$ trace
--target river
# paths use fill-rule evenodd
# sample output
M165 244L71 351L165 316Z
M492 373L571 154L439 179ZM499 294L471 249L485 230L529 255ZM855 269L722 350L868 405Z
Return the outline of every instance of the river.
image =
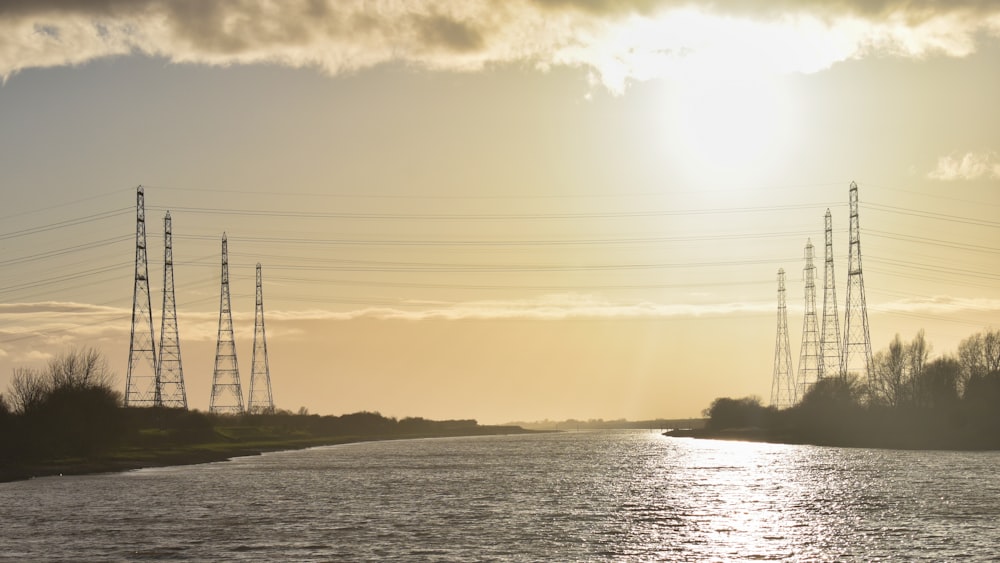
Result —
M849 449L670 438L644 431L600 431L525 435L370 442L275 453L203 465L139 470L120 474L46 478L0 484L0 561L242 560L253 561L707 561L782 560L828 561L893 559L918 560L994 560L1000 553L1000 452L958 452Z

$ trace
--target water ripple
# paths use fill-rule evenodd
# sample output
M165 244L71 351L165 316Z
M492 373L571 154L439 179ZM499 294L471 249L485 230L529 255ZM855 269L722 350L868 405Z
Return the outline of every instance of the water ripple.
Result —
M277 453L214 464L82 477L55 477L0 485L0 561L88 560L379 561L691 561L992 560L1000 538L1000 484L993 478L1000 453L888 451L687 440L631 431L378 442Z

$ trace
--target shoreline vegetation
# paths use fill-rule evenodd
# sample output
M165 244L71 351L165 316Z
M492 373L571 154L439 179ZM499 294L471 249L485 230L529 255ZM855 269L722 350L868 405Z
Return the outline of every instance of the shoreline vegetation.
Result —
M52 359L45 370L15 368L7 394L0 394L0 482L28 479L33 477L122 471L141 468L204 463L269 452L364 441L525 433L532 432L516 426L483 426L472 420L431 420L415 417L398 419L373 412L361 412L336 416L311 415L303 408L296 415L288 411L233 415L212 414L178 408L123 407L120 393L113 389L114 378L102 354L94 348L70 351Z
M529 422L521 421L513 421L506 424L530 430L543 431L609 430L629 429L642 430L659 430L683 428L692 429L699 429L705 426L706 420L702 418L687 418L669 419L661 418L635 421L624 419L616 419L612 420L596 419L581 420L571 419L558 421L546 420Z
M188 465L224 461L237 457L259 455L263 453L360 442L405 439L534 433L516 426L480 425L474 420L453 420L437 421L420 418L397 419L370 412L361 412L339 416L326 416L284 413L248 415L212 415L195 411L159 408L120 408L131 429L117 446L83 455L8 457L9 450L5 451L0 462L0 483L56 475L77 475L125 471L143 468Z
M703 429L676 429L663 433L668 436L849 447L896 449L977 450L1000 450L1000 330L988 329L962 340L956 353L928 361L930 349L921 330L910 343L904 343L897 334L887 348L873 355L871 377L863 381L853 374L822 378L811 386L793 407L782 409L763 406L759 398L717 398L704 413L708 419Z

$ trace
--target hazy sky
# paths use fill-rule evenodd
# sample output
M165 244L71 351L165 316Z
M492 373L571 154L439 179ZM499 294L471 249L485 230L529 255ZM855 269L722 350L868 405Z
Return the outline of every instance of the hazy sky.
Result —
M244 387L249 383L254 311L254 264L262 263L270 369L278 407L336 414L366 409L389 415L506 420L696 416L716 396L770 395L776 324L776 271L786 269L793 362L797 366L802 326L803 248L811 237L822 265L823 214L833 212L839 309L845 311L849 183L860 185L863 264L873 345L879 350L898 332L907 339L923 327L937 355L952 352L962 337L999 323L1000 276L1000 7L992 2L894 1L464 0L451 2L46 0L0 3L0 389L5 389L13 366L36 366L74 346L97 346L107 355L124 391L133 286L136 185L145 187L154 324L159 338L163 259L163 214L171 210L180 336L189 403L208 408L218 318L220 235L228 233L237 350Z

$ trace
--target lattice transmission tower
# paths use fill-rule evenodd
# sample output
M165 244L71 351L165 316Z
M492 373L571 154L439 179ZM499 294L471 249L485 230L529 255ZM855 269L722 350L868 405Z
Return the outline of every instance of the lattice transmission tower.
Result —
M805 255L806 264L803 271L805 283L805 310L800 355L797 373L798 379L797 397L803 397L808 390L820 378L820 366L822 362L819 345L819 334L816 310L816 288L815 284L816 270L814 263L814 246L808 239L805 249Z
M832 215L828 208L825 214L825 283L823 301L823 313L820 340L821 357L819 378L842 376L841 338L835 283L835 276L833 252L833 240Z
M224 232L222 239L222 262L220 308L218 336L210 404L210 413L220 413L239 414L244 412L244 406L234 339L229 286L227 240Z
M157 364L149 288L144 207L144 189L140 185L137 189L137 214L135 267L133 301L129 359L127 368L126 389L124 400L125 406L142 407L161 406L161 389L156 370Z
M795 404L797 400L796 387L793 375L791 371L791 357L787 321L787 313L785 279L784 269L778 269L778 297L777 332L771 395L771 406L779 408L786 408Z
M156 371L160 386L161 406L187 409L187 403L181 356L175 297L172 252L172 220L168 211L164 218L164 265L163 298L158 362Z
M853 181L850 186L850 240L848 270L848 280L842 355L842 369L844 373L854 372L862 376L867 384L871 383L873 365L864 287L861 257L860 241L858 187Z
M269 414L274 412L274 407L269 370L264 320L261 266L259 262L256 266L256 296L254 342L252 360L252 367L248 403L248 412L256 414Z

